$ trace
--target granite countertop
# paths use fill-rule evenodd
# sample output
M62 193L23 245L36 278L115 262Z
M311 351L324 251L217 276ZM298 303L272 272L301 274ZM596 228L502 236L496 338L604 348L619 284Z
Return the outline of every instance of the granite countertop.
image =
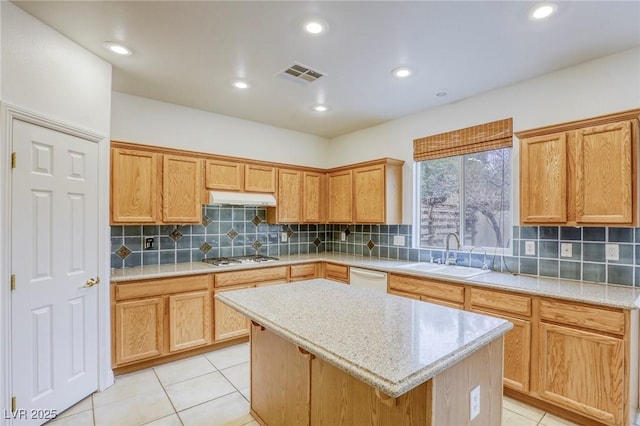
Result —
M401 267L414 262L409 261L373 258L330 252L326 253L280 256L279 261L249 265L215 266L202 262L185 263L117 269L112 270L111 283L185 275L224 272L253 268L271 267L319 261L327 261L345 265L425 278L431 278L465 284L524 293L532 295L554 297L581 302L626 309L638 309L640 305L640 288L627 286L542 277L521 275L498 272L491 272L466 279L438 276L433 274L407 269Z
M284 284L218 293L216 298L277 334L390 396L397 397L435 376L457 362L509 331L514 326L505 320L386 294L362 288L347 286L323 279L316 279L290 284Z

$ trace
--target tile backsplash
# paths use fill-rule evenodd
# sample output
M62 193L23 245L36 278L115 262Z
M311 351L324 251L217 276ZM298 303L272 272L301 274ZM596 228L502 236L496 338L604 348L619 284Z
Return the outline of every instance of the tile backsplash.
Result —
M111 267L116 268L196 261L209 257L261 254L274 256L326 252L338 252L376 258L385 258L427 262L444 256L444 249L412 249L412 225L297 224L285 225L270 225L265 223L266 212L265 208L203 206L203 224L178 226L111 226ZM480 251L457 253L458 264L480 267L485 261L492 270L532 275L636 286L640 287L640 228L531 226L513 226L513 251L511 256L486 256ZM617 244L618 260L606 260L605 253L608 244ZM145 249L145 241L153 237L153 247ZM535 255L527 255L526 246L533 246ZM280 241L283 233L287 234L287 242ZM561 255L563 244L566 251Z

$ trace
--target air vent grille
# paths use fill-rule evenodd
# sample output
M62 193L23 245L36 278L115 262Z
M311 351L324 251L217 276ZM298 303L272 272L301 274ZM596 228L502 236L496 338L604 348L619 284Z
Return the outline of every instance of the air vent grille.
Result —
M301 80L310 83L312 83L325 75L323 73L300 64L296 63L288 67L280 73L280 75L300 81Z

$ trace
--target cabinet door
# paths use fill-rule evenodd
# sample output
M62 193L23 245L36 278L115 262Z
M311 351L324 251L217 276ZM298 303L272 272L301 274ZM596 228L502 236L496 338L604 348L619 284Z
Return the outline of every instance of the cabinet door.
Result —
M208 160L206 163L206 189L214 189L234 191L242 191L244 188L244 164L238 163L215 160Z
M217 300L214 300L214 340L217 341L229 339L249 335L249 330L250 322L247 317L239 313L232 308ZM239 286L228 289L229 290L233 290L250 288L254 285L247 285L245 286ZM215 290L216 293L227 290Z
M158 154L148 152L122 149L111 149L111 223L154 223L159 221L158 208Z
M199 223L201 219L202 204L201 199L202 192L201 182L202 168L200 159L183 156L163 155L163 222L168 223Z
M302 220L302 172L294 170L278 169L278 192L277 215L279 223L300 223Z
M633 219L632 192L633 185L631 127L631 122L628 121L592 127L578 130L576 136L576 219L577 223L631 224Z
M310 364L311 355L298 350L297 346L258 325L251 325L251 409L267 425L309 425L310 395Z
M289 274L291 282L312 279L319 278L320 263L309 263L307 264L293 265L290 266L290 274Z
M321 173L309 172L303 172L303 215L302 220L306 223L321 223L325 221L325 187L326 175Z
M119 365L135 361L157 357L163 355L163 338L164 298L160 297L134 301L115 303L115 325L116 329L114 333L115 343L115 363Z
M472 309L473 312L496 317L504 319L511 322L514 326L504 337L504 354L503 359L504 364L503 373L505 386L524 392L529 392L530 374L531 342L531 322L526 320L516 318L476 309Z
M276 170L272 167L253 165L245 165L245 175L244 190L250 192L257 192L274 193L276 189Z
M169 335L170 339L169 350L174 351L205 345L211 343L211 300L209 291L194 292L174 295L169 297Z
M529 138L521 140L520 149L520 206L522 223L562 223L567 221L567 144L565 132Z
M354 221L357 223L385 223L385 217L386 196L385 191L385 165L370 166L353 170L354 190L355 197L354 206Z
M353 219L353 200L352 171L350 170L328 174L329 209L328 207L328 222L333 223L351 223Z
M625 400L624 381L625 372L624 359L624 341L620 339L589 332L541 322L539 326L540 340L539 362L540 366L539 391L540 397L563 407L608 424L623 424L623 405Z

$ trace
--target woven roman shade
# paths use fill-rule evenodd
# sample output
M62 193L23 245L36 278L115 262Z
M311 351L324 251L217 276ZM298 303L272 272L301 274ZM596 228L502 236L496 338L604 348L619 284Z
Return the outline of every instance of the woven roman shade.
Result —
M512 147L512 139L513 131L512 118L501 120L470 127L440 134L429 136L414 140L414 161L420 161L460 155L508 147Z

